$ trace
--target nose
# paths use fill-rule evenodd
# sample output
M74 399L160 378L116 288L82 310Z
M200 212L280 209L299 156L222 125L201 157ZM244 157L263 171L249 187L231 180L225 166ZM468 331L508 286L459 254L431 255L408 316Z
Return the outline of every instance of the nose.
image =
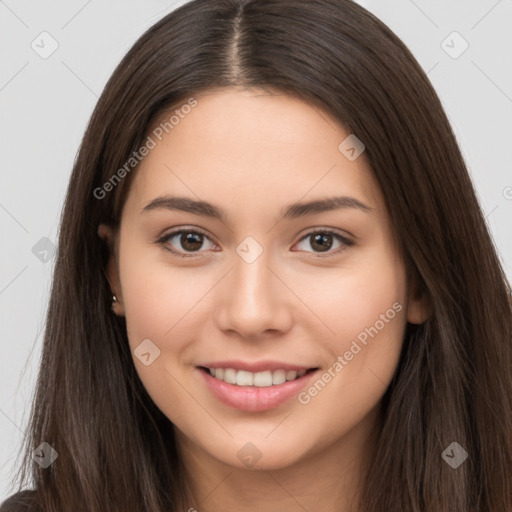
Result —
M236 332L240 337L255 340L268 334L273 336L287 332L291 327L293 319L292 311L293 305L293 294L286 288L272 264L264 251L256 260L249 263L236 255L233 260L233 268L221 282L220 295L215 317L216 323L219 329L225 332Z

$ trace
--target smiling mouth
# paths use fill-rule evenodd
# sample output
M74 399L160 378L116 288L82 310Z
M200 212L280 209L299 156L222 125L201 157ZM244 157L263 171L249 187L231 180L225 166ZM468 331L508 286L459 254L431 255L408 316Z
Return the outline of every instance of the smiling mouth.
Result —
M279 369L275 370L269 370L258 372L252 372L244 370L237 370L233 368L212 368L200 366L199 368L210 375L217 380L222 381L228 384L236 385L242 387L265 387L278 386L285 383L297 380L307 374L317 370L317 368L304 369L299 371Z

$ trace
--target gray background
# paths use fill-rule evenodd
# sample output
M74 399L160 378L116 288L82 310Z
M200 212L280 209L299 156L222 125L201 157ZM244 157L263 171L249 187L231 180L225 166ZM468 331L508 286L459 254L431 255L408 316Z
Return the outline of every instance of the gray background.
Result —
M0 128L1 159L0 216L0 348L0 501L12 492L10 481L19 451L22 432L25 427L35 382L53 266L52 245L56 240L60 212L72 164L87 122L98 97L115 66L140 34L183 1L145 0L66 0L53 1L0 0L0 36L2 48L0 95L3 118ZM508 276L512 277L512 121L512 0L360 0L362 4L391 27L408 46L426 71L441 99L456 133ZM39 55L52 49L52 44L59 47L45 59ZM457 56L465 46L464 39L470 45L465 52ZM39 36L45 30L51 36Z

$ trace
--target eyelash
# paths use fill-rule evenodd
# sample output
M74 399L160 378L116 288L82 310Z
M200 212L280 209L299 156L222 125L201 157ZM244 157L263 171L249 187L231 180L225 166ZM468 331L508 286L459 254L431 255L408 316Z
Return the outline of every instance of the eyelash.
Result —
M183 253L170 248L167 242L176 236L184 233L201 235L211 241L206 233L201 231L196 228L192 229L183 229L183 228L167 234L159 238L155 243L162 245L164 249L172 253L177 256L186 258L191 257L199 257L203 251L198 251L190 253ZM323 229L319 228L307 233L299 241L299 243L304 240L317 234L324 234L331 235L340 241L345 247L342 248L335 251L330 251L323 253L319 252L317 253L313 252L316 257L320 258L333 256L338 254L353 246L354 242L337 232L330 229Z

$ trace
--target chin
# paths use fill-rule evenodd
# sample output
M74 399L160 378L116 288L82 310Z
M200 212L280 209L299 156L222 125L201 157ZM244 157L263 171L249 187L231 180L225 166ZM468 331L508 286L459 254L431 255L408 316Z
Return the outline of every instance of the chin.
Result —
M256 471L271 471L283 469L293 466L310 455L305 449L304 440L297 435L286 437L286 442L283 441L283 436L277 436L272 440L272 434L266 440L264 436L249 436L243 439L231 439L225 443L204 446L205 451L212 457L222 463L235 468Z

